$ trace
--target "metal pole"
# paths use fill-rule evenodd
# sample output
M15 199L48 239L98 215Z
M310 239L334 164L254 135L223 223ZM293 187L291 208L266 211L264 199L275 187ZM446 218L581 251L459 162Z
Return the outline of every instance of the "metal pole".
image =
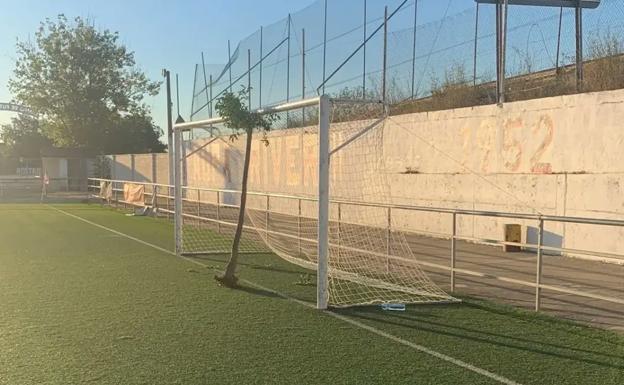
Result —
M211 73L210 76L209 95L210 99L209 106L209 118L213 118L213 101L212 103L213 95L213 78ZM213 128L211 124L210 129L210 137L214 136L213 132Z
M325 88L326 70L326 56L327 34L327 0L324 0L324 25L323 46L323 57L322 72L323 78L322 93L324 96L325 92Z
M248 98L248 110L251 111L252 100L251 91L251 52L249 48L247 51L248 71L247 70L248 79L247 86Z
M328 305L328 272L329 236L328 232L329 226L329 125L330 101L327 95L321 95L319 103L319 169L318 173L319 177L318 188L318 242L317 294L317 309L326 309Z
M559 74L559 69L560 53L561 35L562 25L563 7L560 7L559 23L558 30L557 46L556 53L556 64L555 66L556 70L556 74Z
M176 74L176 112L178 116L180 116L180 112L179 95L179 78L177 72Z
M575 17L576 19L576 80L577 92L582 92L583 86L583 47L582 14L581 0L578 0Z
M291 16L289 12L288 17L287 40L287 57L286 64L287 68L286 75L286 101L289 102L290 100L290 65L291 33ZM286 112L286 128L290 127L289 126L289 111Z
M177 255L181 255L182 251L182 197L181 162L181 131L178 130L174 132L174 161L175 165L174 180L174 218L175 240L175 250Z
M543 229L544 221L540 217L539 221L538 232L537 257L536 280L535 303L535 311L539 311L541 303L541 289L542 263L542 255L543 233L544 233Z
M260 53L259 74L259 103L258 108L262 108L262 85L263 63L263 28L261 25L260 30Z
M473 86L476 86L477 80L477 64L478 42L478 34L479 20L479 16L480 4L476 2L476 7L475 30L474 48L473 59Z
M504 103L506 99L505 81L506 75L506 53L507 31L508 9L508 0L504 0L504 4L502 16L502 34L501 45L502 49L501 62L501 103Z
M197 189L197 216L200 217L201 217L201 205L200 200L201 202L201 196L200 191L201 190ZM198 221L199 223L199 218Z
M364 13L363 36L363 63L362 86L362 98L366 99L366 50L367 28L367 0L364 0Z
M229 92L232 92L232 79L231 68L232 64L231 59L231 52L230 41L229 38L227 43L228 45L228 63L229 81Z
M290 50L291 44L290 46L291 40L291 16L292 15L288 14L288 19L287 42L287 59L286 64L287 68L286 75L286 102L290 101Z
M266 241L268 245L269 243L269 218L270 202L270 198L268 194L266 196L266 202L265 221L265 227Z
M306 70L305 61L306 54L305 47L305 29L302 29L302 97L301 95L302 100L305 99L306 95L305 88L306 90L305 79ZM302 126L305 126L305 108L303 108L302 111Z
M302 213L301 206L301 200L299 197L298 202L298 213L297 228L298 248L298 255L300 256L302 251L301 246L301 217Z
M455 211L452 215L452 226L451 249L451 278L450 276L451 284L451 292L455 292L455 277L456 255L456 234L457 236L456 229L456 222L457 220Z
M166 88L167 110L168 144L169 175L169 183L171 186L174 182L174 139L172 115L171 85L170 82L170 71L163 69L163 75L166 80Z
M501 37L501 5L500 0L498 0L495 7L496 13L496 68L496 102L500 104L501 96L500 92L501 86L501 43L500 45Z
M217 233L220 234L220 193L218 190L216 193L217 197L216 202L217 203L216 208L217 229Z
M386 97L387 97L386 90L387 63L387 36L388 8L389 7L385 6L384 13L384 24L383 31L384 29L383 40L383 58L382 81L382 99L384 106L384 110L386 110L386 106L387 102Z
M196 91L197 76L198 64L195 64L195 73L194 78L192 95L191 104L190 119L192 120L194 113L194 103Z
M386 253L387 257L386 262L386 272L390 272L390 258L389 258L391 254L391 217L391 207L388 207L387 214L387 219L386 240Z
M418 0L415 0L414 4L415 10L414 8L413 31L412 57L412 63L411 84L411 98L414 99L415 95L415 70L416 48L417 28Z
M208 90L209 86L206 75L205 63L204 56L203 52L201 53L202 65L203 75L205 86L204 90L205 90L207 101L209 104L209 117L212 117L212 97ZM212 75L209 82L212 83ZM211 84L210 84L210 89L212 89L212 84Z

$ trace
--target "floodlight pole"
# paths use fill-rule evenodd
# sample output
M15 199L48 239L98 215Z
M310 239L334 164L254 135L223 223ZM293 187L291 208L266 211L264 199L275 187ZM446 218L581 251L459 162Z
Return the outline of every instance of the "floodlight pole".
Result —
M173 132L172 109L171 91L170 76L170 71L163 69L162 74L165 78L166 86L167 120L167 137L169 169L169 183L170 185L174 183L174 153Z
M305 60L306 56L305 35L305 29L306 28L302 29L302 49L301 53L302 57L302 93L301 98L303 101L306 97L306 89L305 84L306 78L305 73L306 75L306 69ZM305 126L305 108L302 108L302 125Z
M502 105L505 101L505 71L506 41L507 19L508 0L498 0L496 6L497 43L497 104Z
M584 76L583 71L583 32L582 13L581 0L578 0L577 4L575 16L576 26L576 84L577 92L582 92L583 86L583 80Z
M318 251L317 284L317 308L322 310L327 309L329 296L328 295L328 270L329 248L329 164L330 160L329 153L329 126L330 120L329 116L330 102L328 95L321 95L319 102L319 162L318 203Z
M193 87L191 103L190 119L192 120L193 119L194 111L194 101L196 93L197 74L198 70L198 64L195 64L195 68L194 77Z
M260 53L259 74L259 85L258 89L259 95L259 103L258 108L262 108L262 86L263 64L263 26L260 26Z

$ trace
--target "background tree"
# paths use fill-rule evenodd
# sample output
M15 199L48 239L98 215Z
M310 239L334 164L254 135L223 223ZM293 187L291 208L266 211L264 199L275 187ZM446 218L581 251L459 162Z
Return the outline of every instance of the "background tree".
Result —
M17 59L13 78L9 80L9 87L16 101L29 107L39 115L41 132L58 147L84 148L99 153L118 153L130 148L135 152L159 151L165 148L158 140L161 132L153 123L148 108L143 102L145 95L157 95L160 83L151 81L135 65L134 54L118 42L118 33L107 30L98 30L86 20L79 17L70 22L62 14L54 21L48 19L40 25L33 42L20 40L17 44ZM115 135L124 135L123 139Z
M11 124L3 125L0 129L0 140L5 143L7 148L6 156L16 156L28 158L39 158L43 149L52 147L52 142L41 132L41 128L37 119L27 115L21 114L16 118L12 118Z
M244 101L247 100L249 89L244 87L236 94L228 92L218 99L215 107L220 117L224 118L224 125L234 131L230 136L231 141L237 140L241 134L246 134L246 141L242 181L240 203L238 220L230 257L223 275L214 277L226 287L236 287L238 279L235 274L239 255L239 247L244 224L247 195L247 191L249 167L251 155L251 148L254 130L260 131L263 135L262 139L265 144L268 145L266 134L271 128L272 124L278 117L274 114L268 114L262 115L256 112L249 111L248 107Z

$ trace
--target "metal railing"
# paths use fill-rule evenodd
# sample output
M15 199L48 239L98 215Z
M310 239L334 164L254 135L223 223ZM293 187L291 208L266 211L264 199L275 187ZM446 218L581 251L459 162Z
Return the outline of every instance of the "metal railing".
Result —
M620 220L535 214L459 209L341 200L330 200L330 204L337 208L337 219L329 221L335 223L338 233L337 243L329 244L334 248L347 250L379 257L420 264L427 267L449 272L451 292L456 291L456 274L490 279L533 288L535 292L534 309L540 311L543 290L572 295L624 305L624 295L617 297L543 283L543 257L545 251L556 252L562 255L575 254L575 258L580 258L593 262L604 262L624 266L624 255L622 254L549 246L544 245L544 224L548 222L620 227L624 227L624 220ZM530 281L457 267L457 241L461 241L496 246L517 246L536 251L535 281ZM316 219L302 214L302 202L317 202L316 197L275 193L248 191L249 196L265 197L265 207L252 209L265 211L267 227L261 229L247 224L246 229L293 239L301 250L301 241L314 242L315 240L301 238L301 219ZM371 227L367 224L350 223L341 218L345 206L373 207L386 211L387 222L384 229L386 236L386 253L356 248L341 244L340 236L341 226L348 225ZM458 235L458 220L459 215L498 218L506 218L537 221L537 243L513 242ZM391 254L392 234L397 232L406 233L450 240L448 265L419 260L415 261ZM215 223L219 226L236 226L232 222L221 220L220 208L237 208L237 204L225 203L222 198L222 194L240 194L240 190L193 187L182 187L185 192L183 200L199 205L203 204L216 205L216 218L202 217L199 208L197 214L183 213L184 217ZM427 212L451 215L450 233L418 231L392 227L393 214L398 210L412 212ZM113 182L114 200L123 203L123 199L119 200L119 192L123 192L123 184L128 183L146 186L145 195L150 197L165 198L165 207L158 207L158 211L172 214L173 187L169 185L144 182L89 178L89 190L99 190L101 181ZM271 199L290 199L296 201L297 213L297 236L270 229L268 225L271 212ZM215 193L214 201L201 200L203 193ZM98 193L91 196L99 198ZM276 211L276 214L287 215Z

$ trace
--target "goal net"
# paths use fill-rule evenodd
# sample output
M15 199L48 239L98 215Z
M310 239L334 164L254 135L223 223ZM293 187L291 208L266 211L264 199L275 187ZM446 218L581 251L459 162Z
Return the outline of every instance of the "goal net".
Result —
M456 302L427 276L406 235L404 215L393 214L394 200L389 187L385 153L393 150L384 146L384 132L387 121L382 103L320 98L288 104L265 110L279 117L265 139L259 133L252 146L245 225L241 253L271 252L291 263L317 271L318 304L320 308L397 302L408 303ZM176 191L176 244L178 252L184 254L226 254L230 252L237 219L244 154L244 137L230 142L227 128L220 125L220 118L201 122L192 122L176 126L177 151L176 172L181 173ZM215 135L204 138L182 141L182 132L192 130L195 138L202 131Z

